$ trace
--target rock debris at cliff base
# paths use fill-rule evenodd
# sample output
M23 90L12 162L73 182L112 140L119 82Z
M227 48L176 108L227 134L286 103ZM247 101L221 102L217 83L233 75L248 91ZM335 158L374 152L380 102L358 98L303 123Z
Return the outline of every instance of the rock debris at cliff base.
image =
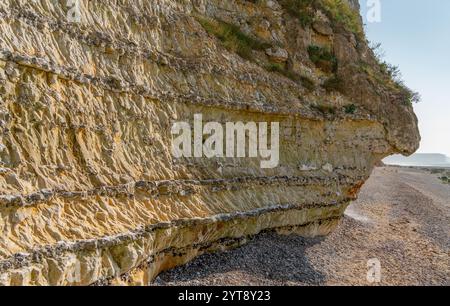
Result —
M185 265L160 274L153 285L238 285L263 286L330 285L437 286L450 284L450 188L440 182L437 176L424 169L384 167L375 169L370 178L362 189L359 199L350 205L338 228L327 237L305 238L296 235L280 236L273 232L260 235L243 247L222 253L206 254ZM380 283L372 283L367 279L368 271L367 262L372 259L380 260L381 276Z

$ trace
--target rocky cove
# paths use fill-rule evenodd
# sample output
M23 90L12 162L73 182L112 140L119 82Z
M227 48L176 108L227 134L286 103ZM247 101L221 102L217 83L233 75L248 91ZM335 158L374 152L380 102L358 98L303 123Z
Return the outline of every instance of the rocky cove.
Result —
M0 285L92 285L115 284L144 285L152 282L160 272L188 262L200 254L237 247L262 232L293 233L307 237L328 235L339 223L348 204L355 199L377 162L393 153L410 154L417 149L420 138L409 91L384 72L365 39L356 1L300 1L301 6L291 6L295 1L192 0L118 1L113 0L81 1L79 21L68 20L69 8L61 1L41 0L35 1L5 0L0 3L0 256ZM204 122L279 122L280 136L279 165L273 168L261 168L259 160L247 157L185 158L179 163L172 154L172 122L189 122L195 114L203 114Z

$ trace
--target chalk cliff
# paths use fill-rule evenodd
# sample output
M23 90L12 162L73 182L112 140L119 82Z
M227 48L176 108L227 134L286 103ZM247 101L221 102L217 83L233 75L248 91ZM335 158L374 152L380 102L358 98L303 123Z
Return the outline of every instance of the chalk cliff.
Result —
M238 246L265 229L308 236L326 235L336 226L350 200L355 198L377 162L392 153L411 154L416 150L420 138L411 104L412 93L393 79L377 60L364 37L357 1L311 0L151 0L81 0L79 21L64 1L40 0L1 0L0 8L0 285L33 285L146 284L163 270L185 263L199 254ZM177 160L171 154L171 125L177 121L191 121L196 113L202 113L205 121L280 122L280 165L272 169L260 169L260 160L253 158L196 158Z

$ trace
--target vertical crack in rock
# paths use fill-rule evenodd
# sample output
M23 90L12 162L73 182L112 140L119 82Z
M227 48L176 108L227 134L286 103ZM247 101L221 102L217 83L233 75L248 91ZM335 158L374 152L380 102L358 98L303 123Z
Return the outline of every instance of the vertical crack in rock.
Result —
M72 20L63 1L31 1L3 0L0 4L0 226L0 285L61 285L120 284L143 285L150 282L162 271L187 262L200 254L239 246L261 232L274 230L281 234L294 233L305 236L327 235L337 226L349 202L355 198L377 162L393 153L411 154L417 149L420 138L408 91L383 73L364 36L357 1L349 1L317 0L295 11L288 1L220 1L216 0L92 1L82 0L80 20ZM171 128L175 122L192 122L195 114L203 114L203 122L279 122L280 146L278 167L262 169L258 158L173 158Z

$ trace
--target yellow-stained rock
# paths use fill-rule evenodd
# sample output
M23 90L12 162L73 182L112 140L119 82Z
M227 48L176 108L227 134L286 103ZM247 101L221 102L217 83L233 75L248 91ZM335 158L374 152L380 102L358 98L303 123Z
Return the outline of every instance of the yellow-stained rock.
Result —
M336 25L320 0L315 8L316 23L303 25L283 7L283 1L156 0L150 1L83 1L81 19L77 22L69 21L66 7L59 1L42 0L31 3L15 0L5 0L0 3L0 222L0 285L31 285L148 284L162 271L185 263L200 254L239 246L262 231L273 230L283 234L294 233L309 237L329 234L337 225L349 202L354 199L376 163L391 153L410 154L416 150L420 139L416 118L401 89L381 72L362 34L343 25ZM172 156L171 125L177 121L192 122L194 114L203 114L203 121L234 122L280 122L280 164L274 169L262 169L258 158L189 158L178 160ZM217 31L207 27L210 21L232 31L244 41L226 42ZM312 45L330 48L331 62L314 61ZM340 79L339 86L325 88L328 80ZM357 1L350 1L351 8L357 10Z

